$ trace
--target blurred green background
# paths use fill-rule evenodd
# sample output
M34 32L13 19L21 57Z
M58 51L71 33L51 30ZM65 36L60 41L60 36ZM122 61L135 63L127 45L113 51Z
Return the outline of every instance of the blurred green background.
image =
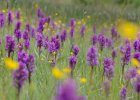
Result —
M91 22L91 23L95 22L95 21L99 23L107 20L112 21L116 20L117 19L122 18L137 22L138 23L139 23L140 17L140 0L0 0L0 5L1 3L0 9L17 9L21 8L23 10L32 15L34 15L35 11L35 8L39 7L44 11L46 15L49 15L54 16L56 13L59 14L59 18L65 20L66 18L66 20L72 17L77 18L79 19L84 17L85 16L90 15L92 19Z

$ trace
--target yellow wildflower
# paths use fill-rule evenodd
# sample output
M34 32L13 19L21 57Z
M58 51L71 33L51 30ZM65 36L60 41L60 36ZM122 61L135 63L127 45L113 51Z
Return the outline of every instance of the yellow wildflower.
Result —
M139 67L140 66L140 62L136 59L133 58L131 61L134 66Z
M70 55L73 55L73 52L71 52Z
M64 77L64 73L59 69L56 67L55 66L52 70L52 74L56 79L60 79Z
M10 58L5 58L4 62L5 60L5 64L8 69L15 70L19 68L19 63L15 61Z
M88 80L84 77L83 76L80 80L80 83L85 84L87 81Z
M41 60L44 61L44 58L42 56Z
M56 52L53 52L53 55L56 55Z
M68 67L67 67L63 69L63 72L69 74L71 71L72 70Z
M127 21L120 20L117 25L117 27L118 31L123 38L128 38L126 39L132 40L136 39L138 35L139 29L138 25L131 22Z
M137 72L140 76L140 69L138 69Z
M1 11L4 13L7 11L4 9Z

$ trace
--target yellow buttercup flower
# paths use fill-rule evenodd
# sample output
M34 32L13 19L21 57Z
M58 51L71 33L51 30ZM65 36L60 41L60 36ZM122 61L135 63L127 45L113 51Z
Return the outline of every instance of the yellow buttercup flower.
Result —
M73 55L73 52L71 52L70 55Z
M137 72L140 76L140 69L138 69Z
M117 29L119 33L123 38L128 38L126 39L132 40L136 39L138 37L139 27L137 24L127 21L121 20L119 22L118 20Z
M41 60L44 61L44 58L42 56Z
M133 58L131 61L134 66L139 67L140 66L140 62L136 59Z
M67 74L69 74L71 71L72 70L68 67L67 67L63 69L63 72Z
M59 69L56 67L55 66L52 70L52 75L57 79L62 79L64 77L64 73Z
M85 84L87 81L88 80L84 77L83 76L80 80L80 83Z
M13 60L10 58L5 58L5 61L4 59L6 67L11 70L15 70L19 68L19 63L18 62Z

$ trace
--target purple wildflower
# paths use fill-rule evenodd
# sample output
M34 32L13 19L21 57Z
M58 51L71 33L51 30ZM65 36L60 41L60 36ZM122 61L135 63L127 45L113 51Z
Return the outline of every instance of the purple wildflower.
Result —
M116 59L117 53L116 49L113 49L112 52L112 58L114 61L115 57Z
M116 39L117 39L118 33L115 27L113 26L111 30L111 35L113 40Z
M120 100L126 100L127 95L127 91L126 87L123 87L120 92Z
M140 39L138 39L134 41L133 46L134 50L140 52Z
M75 30L74 26L73 28L72 26L70 29L70 37L73 38Z
M135 52L134 54L134 58L138 60L140 63L140 52Z
M8 14L8 19L7 17L8 25L10 25L13 21L13 16L11 11L9 11Z
M128 80L129 80L135 77L137 74L136 68L129 68L125 76L125 79Z
M62 43L66 40L67 36L67 31L65 30L63 30L60 36L61 40L61 44Z
M49 41L48 36L46 36L43 40L43 46L46 50L48 47L48 45Z
M40 8L37 9L37 14L38 18L43 18L44 16L44 14Z
M0 12L0 28L2 28L4 26L5 22L5 17L4 13Z
M103 89L107 97L108 95L109 97L110 91L110 84L111 86L110 80L106 79L103 83Z
M77 56L80 50L78 46L76 45L75 45L72 47L72 51L75 56Z
M84 26L86 25L82 25L81 30L80 28L80 33L82 37L84 36L86 27Z
M73 70L74 69L77 62L77 58L74 56L70 56L69 59L69 67Z
M26 29L29 33L31 31L31 27L29 23L26 23Z
M114 61L110 58L105 58L103 62L104 68L104 72L106 77L110 80L112 80L112 79L114 75Z
M88 49L87 58L87 64L92 67L96 66L96 64L97 66L99 62L98 59L98 49L94 46L93 46Z
M15 48L15 41L14 37L13 37L9 35L7 35L6 38L6 49L8 53L8 57L10 57L11 52L14 52Z
M19 20L16 24L15 29L15 33L18 29L19 31L21 27L21 22Z
M23 39L26 40L30 39L29 34L29 32L25 30L23 33Z
M73 17L70 21L70 27L75 27L76 22L74 18Z
M106 47L111 48L113 47L113 43L112 39L108 38L106 38Z
M34 55L29 55L27 60L27 64L26 65L28 70L29 76L28 75L29 85L31 82L31 78L32 74L35 69L35 59Z
M18 62L23 62L23 63L27 64L28 56L28 54L26 52L22 51L20 52L18 52Z
M102 33L98 35L98 41L101 52L106 45L106 36L105 38L104 33L103 35Z
M18 31L15 31L15 35L17 39L18 43L19 41L20 40L22 36L22 32L20 30L16 30Z
M91 37L91 41L92 45L95 45L96 44L98 40L98 36L95 34Z
M30 47L30 40L28 39L26 40L24 40L24 46L27 51Z
M125 45L120 48L120 50L122 54L121 61L122 59L122 74L124 74L124 69L125 65L126 65L130 62L131 56L131 46L129 42L130 41L125 41Z
M137 73L136 80L135 80L133 85L135 90L139 95L140 91L140 75L138 74Z
M20 17L20 11L17 11L16 13L16 17L19 21Z
M74 80L69 80L59 86L57 89L56 93L55 100L86 100L86 97L80 96L78 96L77 91L76 84Z
M25 82L28 77L28 72L26 68L24 63L20 62L19 63L19 70L18 68L15 72L14 70L13 77L14 85L17 89L17 97L19 100L19 97L21 89L23 86Z

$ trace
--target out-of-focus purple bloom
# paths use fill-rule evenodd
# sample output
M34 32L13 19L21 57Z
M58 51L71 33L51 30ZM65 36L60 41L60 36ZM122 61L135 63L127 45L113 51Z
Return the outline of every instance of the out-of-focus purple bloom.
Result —
M77 93L76 82L75 84L74 80L69 80L59 86L58 87L56 93L55 100L86 100L86 97L80 96L79 97Z
M28 54L26 52L22 51L20 52L18 52L18 62L23 62L23 63L27 64L28 56Z
M115 27L113 26L111 30L111 33L112 39L117 39L118 33Z
M87 64L92 67L93 67L99 64L98 57L98 49L94 46L93 46L88 49L87 58Z
M56 49L55 43L53 42L48 42L48 51L51 53L58 51Z
M44 26L42 26L46 23L44 23L44 19L42 17L40 20L39 18L38 25L37 32L42 33L44 29Z
M125 76L125 79L128 80L129 80L135 77L137 74L136 68L129 68Z
M24 83L28 77L28 72L26 68L24 63L20 62L19 63L19 70L18 68L15 72L14 70L13 77L14 85L18 90L19 93L22 87L23 87Z
M135 52L134 54L134 58L138 60L140 63L140 52Z
M98 37L95 33L91 38L91 42L93 46L94 45L98 42Z
M80 30L80 33L82 37L84 36L86 27L87 26L83 25L82 26Z
M77 62L77 58L74 56L70 56L69 59L69 67L73 70L75 67Z
M33 27L31 30L31 35L34 39L36 32L35 34L35 29Z
M23 49L23 44L21 43L19 43L17 47L18 48L18 52L21 52Z
M16 30L18 31L15 31L15 35L17 39L18 43L20 38L21 40L22 35L22 32L20 30Z
M112 39L108 38L106 38L106 47L111 48L113 47L113 43Z
M29 32L25 30L23 33L23 39L25 40L29 40L30 39L29 34Z
M76 45L75 45L72 47L72 51L75 56L77 56L80 50L78 46Z
M5 17L4 13L0 12L0 28L2 28L4 26L5 22Z
M26 50L30 48L30 40L28 39L26 40L24 40L24 46Z
M103 88L106 95L107 96L109 96L110 92L110 84L111 86L110 80L106 79L103 83Z
M65 30L64 29L60 35L61 41L62 44L66 39L67 37L67 31Z
M19 20L16 24L15 28L15 32L18 30L20 30L21 24L21 22Z
M121 59L123 63L123 65L125 65L129 63L131 58L131 47L130 43L126 41L124 46L121 47L120 50L122 54L122 55Z
M120 91L120 100L126 100L127 95L127 91L126 87L123 87Z
M138 39L134 41L133 46L134 50L140 52L140 39Z
M49 41L48 36L46 36L43 40L43 46L46 50L48 47L48 45Z
M31 27L29 23L26 23L26 29L29 33L31 31Z
M10 36L11 35L7 35L6 38L6 49L8 53L8 57L10 57L10 53L13 52L14 52L15 48L15 44L16 46L14 37Z
M98 35L98 41L101 52L106 45L106 36L105 38L104 33L103 35L102 33Z
M134 88L137 93L140 93L140 75L138 74L137 73L136 79L133 84Z
M43 43L43 35L40 33L38 33L36 38L37 40L37 47L40 48L42 47Z
M11 10L10 12L9 10L8 15L7 22L8 20L8 25L12 24L13 20L13 16Z
M70 29L70 37L73 38L75 30L74 26L73 28L72 26Z
M70 27L75 27L76 22L74 18L71 18L70 23Z
M112 52L112 59L115 59L117 55L117 53L116 49L113 49Z
M16 11L16 17L19 21L20 17L20 11Z
M31 83L31 78L32 74L35 69L35 59L34 55L29 55L27 60L27 64L26 64L28 71L29 75L28 76L29 83Z
M43 18L44 16L44 14L40 8L37 9L37 14L38 18Z
M103 62L104 69L105 75L109 80L113 80L112 79L114 75L114 61L110 58L105 58Z

